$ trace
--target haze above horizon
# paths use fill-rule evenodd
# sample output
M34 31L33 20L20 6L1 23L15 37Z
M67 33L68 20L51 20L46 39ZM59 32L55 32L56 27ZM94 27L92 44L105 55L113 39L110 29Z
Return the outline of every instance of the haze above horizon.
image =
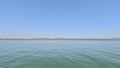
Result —
M8 38L21 37L26 37L24 38L31 37L73 37L86 38L95 37L99 38L108 37L120 37L120 0L0 0L0 37Z

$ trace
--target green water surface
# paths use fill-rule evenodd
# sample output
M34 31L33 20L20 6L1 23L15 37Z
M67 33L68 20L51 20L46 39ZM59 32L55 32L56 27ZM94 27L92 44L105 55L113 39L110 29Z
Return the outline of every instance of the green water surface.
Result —
M19 40L13 40L9 41L5 40L7 41L0 41L0 68L120 68L120 41L78 41L66 41L68 40L61 41L63 40L59 41L55 40L56 41L45 40L47 41L41 40L25 40L27 41Z

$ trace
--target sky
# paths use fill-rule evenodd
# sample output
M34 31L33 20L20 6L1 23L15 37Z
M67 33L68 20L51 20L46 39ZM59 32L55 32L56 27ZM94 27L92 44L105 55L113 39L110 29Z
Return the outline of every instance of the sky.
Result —
M0 37L7 37L11 38L12 37L78 37L82 38L93 37L101 37L99 38L106 37L120 37L120 0L0 0Z

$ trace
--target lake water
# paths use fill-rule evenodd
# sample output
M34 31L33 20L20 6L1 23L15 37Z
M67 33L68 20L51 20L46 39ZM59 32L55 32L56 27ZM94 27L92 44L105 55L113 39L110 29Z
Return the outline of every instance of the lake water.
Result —
M72 41L71 40L69 41L65 40L63 41L53 40L55 41L49 40L45 40L47 41L41 40L8 40L4 41L0 41L0 68L120 68L120 41L74 41L76 40Z

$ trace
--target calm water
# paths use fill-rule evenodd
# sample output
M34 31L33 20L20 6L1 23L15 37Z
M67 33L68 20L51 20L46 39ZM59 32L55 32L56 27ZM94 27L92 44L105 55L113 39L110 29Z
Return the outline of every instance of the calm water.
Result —
M17 41L0 41L0 68L120 68L120 41L38 41L26 41L19 40Z

